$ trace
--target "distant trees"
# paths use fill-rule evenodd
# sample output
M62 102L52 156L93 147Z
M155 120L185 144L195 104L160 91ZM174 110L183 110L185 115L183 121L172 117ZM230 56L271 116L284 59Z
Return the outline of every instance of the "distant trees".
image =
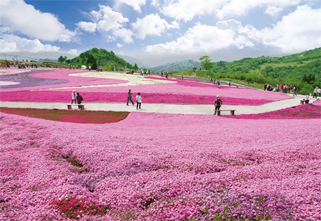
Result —
M88 66L86 67L91 66L91 69L95 70L96 68L97 70L97 62L95 58L92 54L89 54L87 58L86 65Z
M308 76L305 74L304 73L302 80L300 81L305 82L309 84L313 84L315 81L315 75L309 74Z
M65 57L61 56L58 58L58 62L61 63L66 63L67 62L68 64L67 60L70 63L70 60L68 60L68 59L67 56L63 56Z
M200 58L198 59L202 62L200 62L200 66L204 69L208 70L212 69L214 65L212 61L211 63L211 58L210 60L209 56L203 56Z

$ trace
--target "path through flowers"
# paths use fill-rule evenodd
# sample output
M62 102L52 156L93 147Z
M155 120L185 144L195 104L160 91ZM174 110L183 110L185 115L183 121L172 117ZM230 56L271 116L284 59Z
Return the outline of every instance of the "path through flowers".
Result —
M107 124L87 124L62 122L33 118L0 112L0 220L228 220L321 220L321 173L320 100L311 105L304 105L257 116L255 120L243 115L238 119L204 115L162 114L138 112L132 112L124 119L118 122ZM98 85L119 84L127 83L119 79L92 78L70 76L70 70L54 72L47 72L49 79L55 79L52 73L58 73L65 82L60 83L17 88L13 85L8 88L0 88L1 100L60 101L70 102L69 96L73 87L84 95L85 100L104 99L101 95L116 96L115 100L120 99L130 87L135 93L139 91L144 95L168 100L173 96L173 102L188 102L194 96L210 100L218 94L231 102L244 99L243 104L255 104L289 98L288 95L251 89L233 88L200 83L174 80L170 83L147 85L101 87ZM195 104L203 99L194 99ZM46 73L37 73L38 77Z

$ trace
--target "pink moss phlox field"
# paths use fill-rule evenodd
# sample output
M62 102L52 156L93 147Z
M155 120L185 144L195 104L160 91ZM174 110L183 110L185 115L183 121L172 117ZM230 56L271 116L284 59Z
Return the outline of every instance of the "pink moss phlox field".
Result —
M45 72L30 74L30 76L35 78L36 81L38 79L36 78L45 79L62 79L70 81L68 82L70 83L66 83L54 85L46 85L31 87L25 87L17 89L18 88L1 90L2 91L32 90L43 89L55 88L66 87L77 87L81 86L102 85L119 84L128 82L128 81L116 79L101 78L91 77L84 77L70 76L70 74L86 72L88 72L88 70L79 70L57 69L51 69L54 71Z
M146 103L202 104L212 104L218 94L223 100L223 104L236 105L259 105L275 101L289 98L288 94L276 93L253 89L222 86L215 85L193 81L178 80L166 80L173 83L127 86L97 87L87 87L85 86L103 85L125 83L123 80L82 77L69 76L69 74L83 72L83 70L64 70L56 69L52 72L48 72L31 74L31 76L39 78L62 79L70 81L69 83L52 85L46 85L40 86L5 89L0 90L1 95L0 97L1 101L18 101L41 102L69 102L72 90L79 92L84 96L86 102L125 102L126 100L128 89L132 89L134 94L140 92ZM149 78L165 80L164 78L149 77Z
M71 215L83 220L183 220L195 218L197 220L212 220L216 216L226 219L249 219L254 220L270 217L274 220L321 220L321 199L320 188L321 178L320 119L232 119L215 116L143 113L132 112L126 119L118 123L102 125L55 122L1 113L0 133L2 138L0 142L0 220L68 220L69 215L60 210L72 202L74 210ZM68 204L63 203L61 208L53 206L53 202L57 203L75 198L86 199L77 202L68 200ZM87 202L96 209L87 211L78 209ZM99 208L104 209L104 213L97 213Z
M313 104L301 105L293 107L269 112L265 113L255 114L248 114L229 116L223 116L227 118L242 119L305 119L314 118L321 119L321 107L320 102L314 102Z
M64 91L49 91L28 91L6 92L2 92L0 97L1 101L12 101L35 102L70 102L71 98L71 91L68 92ZM143 103L157 103L180 104L213 104L216 96L206 96L204 95L198 96L183 94L168 94L146 93L141 93L143 98ZM127 91L122 93L95 92L80 92L80 93L84 99L84 102L126 102L127 96ZM260 105L266 103L271 102L271 100L261 100L238 98L225 97L221 97L225 104L232 105ZM78 92L83 90L75 88L75 89Z
M319 99L314 102L312 104L316 106L321 106L321 100Z

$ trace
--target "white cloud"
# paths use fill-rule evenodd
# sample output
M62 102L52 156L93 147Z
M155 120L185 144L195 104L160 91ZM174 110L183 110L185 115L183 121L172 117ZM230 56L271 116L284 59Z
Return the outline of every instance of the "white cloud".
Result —
M127 4L128 5L132 7L133 7L134 10L140 12L141 12L141 6L145 5L146 4L146 0L117 0L116 3L115 7L117 8L119 7L119 3Z
M123 27L125 23L129 21L128 19L123 17L121 13L113 11L109 6L106 6L100 5L100 12L99 10L100 15L101 15L99 20L97 23L97 29L103 31L107 31L121 28Z
M1 12L0 15L0 25L7 26L13 31L17 31L32 38L36 38L41 40L50 41L56 41L69 42L77 33L70 31L61 23L58 20L54 15L49 13L45 13L35 9L32 5L26 3L22 0L1 0L0 3Z
M159 0L152 0L151 3L151 5L155 7L159 7L160 5L160 4Z
M120 48L124 46L124 45L117 43L117 47Z
M132 36L133 34L131 30L123 29L118 29L113 31L113 35L117 37L122 38L122 40L126 43L132 43L133 41Z
M159 15L157 14L151 14L149 15L148 15L142 19L137 19L136 23L132 23L133 30L137 33L137 37L141 39L143 39L148 35L154 35L159 36L165 31L169 29L178 28L179 28L179 24L176 22L171 23L173 24L169 24L165 19L161 19Z
M254 45L249 39L246 35L240 34L243 28L240 22L233 20L229 20L224 22L220 22L215 26L210 26L198 24L192 28L189 29L183 36L172 42L168 42L164 44L159 44L145 47L148 53L157 54L169 53L172 54L180 54L185 53L190 54L204 52L211 52L217 50L223 49L232 46L234 46L238 48L242 48L246 46L252 47Z
M173 54L188 54L210 52L214 52L223 49L234 47L241 49L245 47L255 47L260 44L262 44L279 49L283 53L293 53L316 48L321 46L321 9L313 9L306 5L302 6L298 6L294 12L282 17L282 20L276 23L273 28L266 28L259 30L250 25L243 26L240 22L233 19L217 22L216 26L209 26L198 24L192 28L191 28L181 37L174 41L163 44L150 45L146 47L146 52L154 54L164 54L168 53Z
M164 15L168 16L177 20L181 20L188 21L192 20L195 16L200 15L213 14L220 19L238 16L245 16L251 10L257 8L267 8L265 13L275 16L279 12L285 8L298 5L302 2L309 2L309 0L244 0L214 0L210 1L206 0L198 0L197 3L193 0L177 0L175 1L166 1L161 5L158 0L152 2L153 6L157 6Z
M76 24L77 26L85 31L90 32L92 33L96 31L97 24L92 22L86 22L80 21L82 22L79 22Z
M77 49L72 49L68 51L69 54L78 55Z
M276 24L273 28L266 28L261 31L262 38L263 44L274 46L280 48L283 52L288 53L293 53L298 52L304 50L320 47L321 43L321 9L313 9L306 5L297 7L297 10L283 17L281 21Z
M93 22L87 22L81 21L76 24L78 27L86 31L91 32L95 32L96 30L100 31L104 31L107 32L111 30L116 30L122 28L129 21L128 19L123 17L121 13L113 11L113 9L108 6L100 5L99 6L99 11L95 11L93 10L89 13L83 13L89 16Z
M22 38L18 36L14 35L4 34L0 36L0 50L1 52L22 51L39 52L37 51L59 51L60 47L53 46L48 44L43 44L37 39L29 40L31 39Z
M124 28L125 24L129 21L127 18L123 17L121 13L113 11L109 6L99 5L100 9L99 11L91 11L89 14L93 22L84 22L82 21L77 23L77 26L86 31L93 32L98 31L102 32L107 35L107 42L115 41L118 37L122 39L125 43L132 43L133 41L132 37L133 35L132 31Z
M268 6L268 7L265 11L265 13L273 17L277 16L283 9L279 7L273 6Z

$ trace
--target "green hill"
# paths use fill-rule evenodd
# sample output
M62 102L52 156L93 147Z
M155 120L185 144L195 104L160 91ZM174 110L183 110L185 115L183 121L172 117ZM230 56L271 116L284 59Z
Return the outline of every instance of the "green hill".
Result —
M236 74L234 73L246 74L250 73L253 74L262 74L266 77L270 77L274 79L279 78L285 82L294 81L301 81L304 75L314 75L316 79L320 79L321 75L321 48L316 48L316 49L282 57L264 57L264 56L257 58L244 58L240 60L231 62L226 62L222 61L214 63L214 67L212 71L216 73Z
M71 65L79 66L79 67L83 65L90 66L94 69L96 69L95 66L95 61L96 63L96 67L101 67L105 70L114 70L114 65L117 70L124 70L126 66L129 69L135 69L133 65L127 62L123 59L115 55L113 51L108 52L108 51L104 49L100 49L94 48L92 49L82 53L78 56L70 60Z
M291 84L296 86L302 94L312 92L315 87L321 87L321 48L318 48L291 55L280 57L266 57L264 56L256 58L244 58L240 60L229 62L221 61L213 63L213 69L207 72L207 77L218 78L224 80L231 80L238 83L242 83L257 88L262 88L265 83L274 85L279 84ZM196 73L197 77L199 74L197 71Z

